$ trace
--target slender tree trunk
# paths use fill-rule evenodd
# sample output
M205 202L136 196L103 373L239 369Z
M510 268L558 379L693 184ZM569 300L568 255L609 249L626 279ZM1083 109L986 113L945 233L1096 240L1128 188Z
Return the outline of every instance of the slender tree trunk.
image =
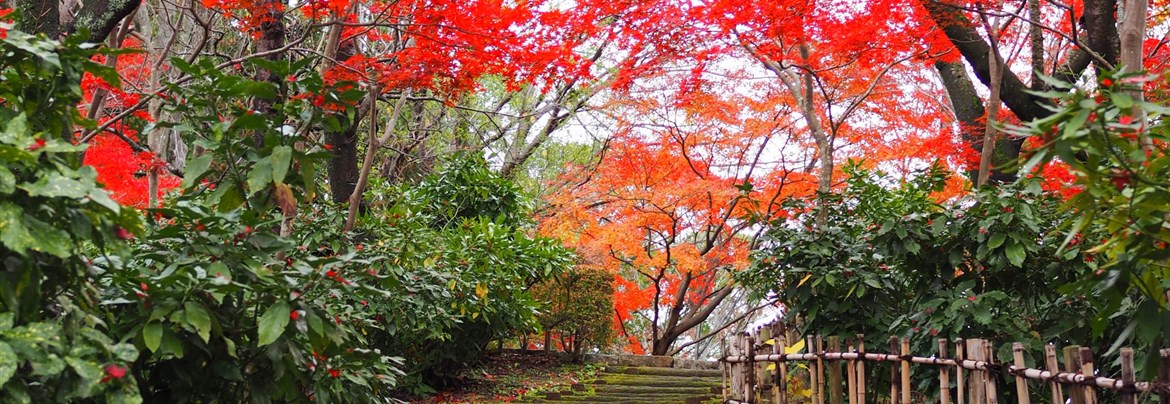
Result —
M286 30L281 9L282 3L276 0L264 0L260 8L267 14L261 18L259 36L255 44L255 51L259 53L280 49L284 47ZM265 69L259 69L255 80L271 82L280 87L282 78ZM273 113L274 102L270 100L257 99L252 100L253 109L265 113ZM269 60L278 61L285 57L282 51L264 57ZM257 145L264 145L263 133L258 132L253 136Z
M990 176L991 166L995 156L996 132L996 125L998 121L998 114L1000 107L1000 97L1004 66L1003 60L998 47L999 34L1003 28L996 23L986 23L990 39L990 54L989 61L990 81L989 85L990 95L987 105L987 115L982 147L980 155L979 175L977 181L977 186L981 187L987 184Z
M1148 14L1148 0L1125 0L1120 36L1121 49L1120 62L1124 72L1135 72L1143 70L1144 66L1143 59L1143 45ZM1143 128L1146 124L1146 115L1143 109L1136 106L1131 109L1131 114ZM1128 92L1136 101L1140 102L1144 100L1144 92L1140 85ZM1145 149L1152 151L1154 145L1149 137L1143 136L1139 139Z

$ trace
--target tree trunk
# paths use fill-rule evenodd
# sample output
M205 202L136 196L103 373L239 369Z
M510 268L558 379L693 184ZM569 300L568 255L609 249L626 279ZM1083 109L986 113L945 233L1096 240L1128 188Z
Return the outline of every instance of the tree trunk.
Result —
M286 30L281 9L282 3L275 0L264 0L260 7L266 15L260 18L259 37L254 45L257 53L277 50L284 47ZM274 101L256 98L252 101L253 110L265 113L274 113ZM258 69L256 81L266 81L281 86L282 78L265 69ZM285 58L282 51L265 56L265 60L276 61ZM257 132L254 136L255 142L259 146L264 144L263 133Z

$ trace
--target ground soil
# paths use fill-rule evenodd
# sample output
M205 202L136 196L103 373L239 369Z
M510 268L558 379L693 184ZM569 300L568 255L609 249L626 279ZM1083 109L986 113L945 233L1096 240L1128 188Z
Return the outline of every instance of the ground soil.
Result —
M527 394L531 395L543 389L569 385L591 378L596 372L596 367L572 362L563 355L545 353L541 351L523 352L507 351L490 355L483 365L466 371L459 377L459 383L440 392L435 396L428 399L423 403L490 403L515 401Z

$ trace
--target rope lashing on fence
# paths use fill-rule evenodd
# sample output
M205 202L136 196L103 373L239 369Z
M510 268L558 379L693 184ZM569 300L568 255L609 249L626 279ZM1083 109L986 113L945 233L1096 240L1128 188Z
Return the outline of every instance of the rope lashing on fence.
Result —
M723 362L732 363L807 361L819 359L825 360L867 361L880 362L908 362L929 365L959 367L965 369L983 371L1014 376L1021 375L1027 378L1047 382L1056 381L1063 384L1070 384L1092 386L1125 392L1152 392L1161 395L1170 394L1170 386L1164 383L1148 382L1128 383L1118 379L1066 372L1054 372L1038 369L999 365L984 361L950 359L931 357L903 356L888 354L856 352L823 352L819 353L774 354L747 356L730 356L718 359Z

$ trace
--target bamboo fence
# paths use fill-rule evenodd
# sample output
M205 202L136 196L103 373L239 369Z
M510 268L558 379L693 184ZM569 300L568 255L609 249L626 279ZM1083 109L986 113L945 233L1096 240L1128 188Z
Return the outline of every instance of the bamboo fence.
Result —
M734 335L723 340L723 356L720 360L723 377L723 403L761 403L862 404L877 402L908 404L916 403L999 404L1001 387L1000 376L1014 379L1016 403L1031 404L1034 397L1039 402L1085 404L1098 404L1098 392L1109 391L1124 404L1147 402L1156 396L1159 404L1170 404L1170 349L1160 349L1161 364L1156 381L1136 381L1134 375L1134 351L1123 347L1120 352L1121 371L1119 379L1099 376L1094 365L1094 355L1087 347L1071 346L1062 349L1064 369L1059 367L1057 348L1050 344L1045 347L1043 369L1026 367L1024 347L1019 342L1012 344L1013 364L996 363L992 342L984 339L955 340L939 339L937 352L932 357L911 356L909 339L890 337L888 353L867 352L863 335L843 340L838 337L801 337L781 323L775 323L752 331ZM928 398L916 393L910 381L913 364L921 371L938 373L938 396ZM889 397L877 398L886 388L866 382L873 372L887 366L890 373ZM792 395L788 383L799 383L802 394ZM805 343L802 350L788 349L800 342ZM1042 388L1030 392L1029 380ZM955 350L953 356L947 354L950 348Z

